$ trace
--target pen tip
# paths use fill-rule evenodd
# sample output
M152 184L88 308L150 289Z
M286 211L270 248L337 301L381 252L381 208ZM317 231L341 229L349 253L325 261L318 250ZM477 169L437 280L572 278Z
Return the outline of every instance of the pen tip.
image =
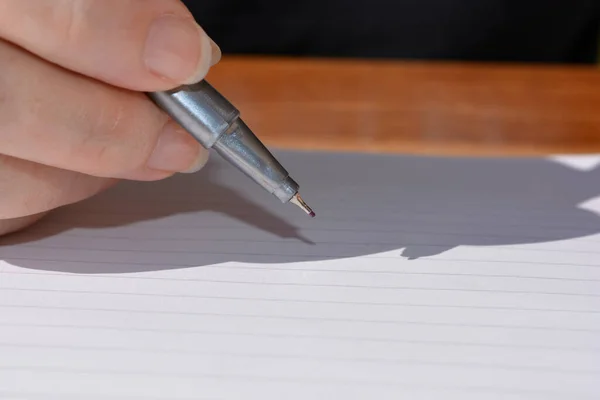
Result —
M303 200L297 192L292 198L290 201L294 204L298 206L300 208L311 217L314 218L316 214L315 213Z

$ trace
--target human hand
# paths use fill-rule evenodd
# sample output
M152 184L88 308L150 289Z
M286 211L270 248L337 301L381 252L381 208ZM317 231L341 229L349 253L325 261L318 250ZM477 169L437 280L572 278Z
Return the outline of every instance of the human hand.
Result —
M142 92L161 91L202 80L211 66L219 61L221 54L219 49L197 24L180 0L4 0L0 4L0 235L14 231L30 224L52 209L88 198L107 188L120 179L143 180L159 180L180 172L198 171L205 163L209 153L162 112Z

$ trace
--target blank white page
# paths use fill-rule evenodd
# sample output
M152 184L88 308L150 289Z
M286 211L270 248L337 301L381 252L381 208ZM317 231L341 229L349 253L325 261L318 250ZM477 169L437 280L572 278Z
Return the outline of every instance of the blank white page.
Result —
M293 206L281 204L215 156L204 171L153 183L125 183L91 200L59 210L27 232L0 240L0 399L66 400L343 399L599 399L600 391L600 173L594 168L571 168L568 163L542 159L465 159L281 152L281 160L302 185L302 194L318 215L312 220Z

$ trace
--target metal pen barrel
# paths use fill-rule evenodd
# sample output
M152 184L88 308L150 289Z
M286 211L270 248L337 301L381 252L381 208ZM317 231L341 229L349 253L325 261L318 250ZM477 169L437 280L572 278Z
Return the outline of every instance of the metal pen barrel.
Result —
M151 99L203 145L207 149L213 149L266 190L274 195L281 201L285 203L292 201L295 205L302 201L301 208L310 210L298 195L299 186L289 175L287 171L258 139L249 128L241 119L239 111L225 98L207 82L203 80L197 84L179 87L170 91L147 93Z

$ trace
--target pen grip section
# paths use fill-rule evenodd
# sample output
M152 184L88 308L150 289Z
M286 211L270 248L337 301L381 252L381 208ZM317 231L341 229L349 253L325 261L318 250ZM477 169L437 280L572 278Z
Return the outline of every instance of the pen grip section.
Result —
M187 131L192 135L206 148L211 148L223 133L225 133L239 116L239 111L225 98L207 82L204 80L196 84L184 86L168 91L149 93L149 97L161 108L166 112Z

